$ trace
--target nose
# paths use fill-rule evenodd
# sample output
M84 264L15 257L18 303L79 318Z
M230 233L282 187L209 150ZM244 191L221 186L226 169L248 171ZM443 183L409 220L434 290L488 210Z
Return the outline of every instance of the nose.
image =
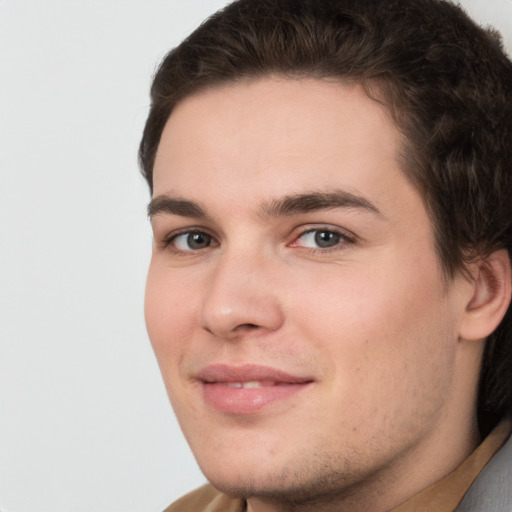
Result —
M203 328L214 336L225 339L235 339L251 333L257 332L262 333L275 331L279 329L284 321L283 311L278 298L278 289L273 275L275 271L275 262L265 261L261 258L249 257L240 254L221 257L212 271L201 311L201 319Z

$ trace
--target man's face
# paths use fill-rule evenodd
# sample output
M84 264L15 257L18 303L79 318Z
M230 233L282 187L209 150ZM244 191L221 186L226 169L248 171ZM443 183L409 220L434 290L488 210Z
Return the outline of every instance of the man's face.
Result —
M414 480L420 459L428 464L448 435L457 398L456 352L463 280L458 278L446 286L435 252L431 225L421 198L399 169L400 137L382 106L367 97L359 87L324 81L270 78L214 88L183 100L171 115L160 142L154 170L153 224L155 243L147 284L146 315L148 330L175 413L204 474L220 489L248 496L296 497L328 494L364 482L404 477Z

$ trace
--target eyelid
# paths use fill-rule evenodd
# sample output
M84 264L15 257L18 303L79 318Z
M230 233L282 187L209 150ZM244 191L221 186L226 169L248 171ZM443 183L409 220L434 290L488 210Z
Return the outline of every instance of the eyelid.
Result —
M294 229L291 237L292 241L286 245L289 247L296 247L311 251L316 251L325 253L331 251L341 250L343 246L354 243L359 239L356 235L347 229L337 226L322 224L309 224L300 226ZM216 247L220 245L218 238L211 230L202 226L187 226L169 232L158 239L158 245L163 250L167 250L171 249L175 254L186 254L199 253L212 247ZM296 242L309 233L317 231L324 231L334 233L342 238L335 246L325 248L301 246ZM181 250L173 245L173 241L178 237L195 233L205 234L210 237L213 243L210 246L200 249Z
M303 226L295 230L292 243L289 244L290 247L298 247L313 251L326 252L334 250L340 250L342 246L349 244L354 244L357 240L357 236L351 232L343 228L336 226L321 224L323 225L315 225ZM309 233L323 231L333 233L340 236L341 238L340 242L333 247L325 248L318 247L316 248L301 246L295 243Z
M173 253L180 254L197 253L203 250L220 245L216 237L206 228L198 226L192 226L178 229L171 231L161 238L159 244L162 249L171 249ZM214 243L211 245L203 249L198 249L182 250L173 245L173 242L177 237L185 235L196 234L204 234L211 238Z

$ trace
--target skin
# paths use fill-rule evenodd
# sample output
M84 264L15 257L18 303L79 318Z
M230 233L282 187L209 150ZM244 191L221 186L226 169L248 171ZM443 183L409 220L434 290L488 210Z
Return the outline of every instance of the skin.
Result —
M294 80L272 77L213 88L183 100L173 111L163 133L155 162L152 222L155 240L147 283L146 316L148 330L175 413L204 474L218 489L247 499L249 512L288 510L390 510L454 469L479 443L475 417L476 391L483 341L467 339L468 315L477 285L460 274L446 284L434 247L432 228L423 202L398 165L401 137L381 105L367 97L358 86L313 79ZM230 365L259 364L309 378L312 382L294 396L271 403L253 414L227 414L206 404L197 371L217 362ZM293 212L270 208L285 197L336 191L352 194L364 203L305 211L303 203ZM159 206L156 199L166 196L195 203L203 212L194 209ZM206 244L190 247L189 231L201 231ZM318 247L319 231L332 246Z

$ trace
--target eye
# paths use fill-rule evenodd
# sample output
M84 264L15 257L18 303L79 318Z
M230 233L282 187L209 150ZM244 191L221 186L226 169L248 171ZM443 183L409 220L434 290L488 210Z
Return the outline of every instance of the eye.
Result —
M337 247L341 244L353 241L348 236L331 229L310 229L299 235L292 245L294 247L302 247L314 249L329 249Z
M171 246L178 251L185 252L196 251L217 245L216 241L214 240L212 236L204 232L198 231L191 231L172 236L166 242L166 246Z

